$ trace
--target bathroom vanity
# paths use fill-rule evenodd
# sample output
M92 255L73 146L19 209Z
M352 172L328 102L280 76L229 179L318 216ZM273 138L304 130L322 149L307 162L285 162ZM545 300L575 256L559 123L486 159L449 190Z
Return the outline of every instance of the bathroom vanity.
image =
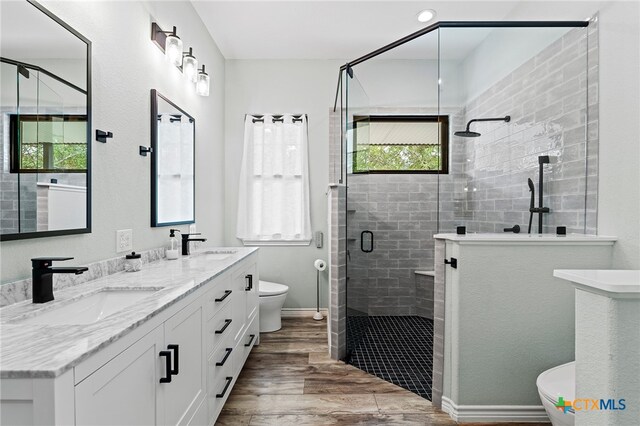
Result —
M151 263L140 272L116 274L57 292L53 302L37 305L27 301L0 309L1 338L0 407L2 424L22 425L51 424L195 425L214 424L253 346L259 343L258 285L257 250L248 248L204 250L174 261L163 260Z
M575 360L574 291L553 274L554 269L605 269L611 266L614 237L575 235L561 236L551 235L487 234L436 234L434 306L434 348L433 403L458 421L548 421L537 392L536 377L545 370Z

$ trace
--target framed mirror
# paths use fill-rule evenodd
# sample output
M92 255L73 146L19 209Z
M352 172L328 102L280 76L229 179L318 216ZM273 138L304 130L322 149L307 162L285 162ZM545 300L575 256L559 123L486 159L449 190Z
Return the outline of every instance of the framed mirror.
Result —
M195 119L164 96L152 88L151 93L151 143L152 151L151 184L152 188L151 205L151 226L155 227L195 223Z
M34 0L2 2L0 29L0 73L1 79L0 102L0 137L3 143L0 152L0 185L3 193L0 202L0 240L11 240L91 232L91 42Z

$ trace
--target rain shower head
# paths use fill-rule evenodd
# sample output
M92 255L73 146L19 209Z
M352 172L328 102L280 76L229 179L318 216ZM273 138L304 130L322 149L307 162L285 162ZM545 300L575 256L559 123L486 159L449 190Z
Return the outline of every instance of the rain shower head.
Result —
M470 131L470 124L474 122L491 121L500 121L509 122L512 117L508 116L497 118L490 118L472 119L467 123L466 130L460 131L454 133L455 136L464 137L477 137L481 136L481 133Z

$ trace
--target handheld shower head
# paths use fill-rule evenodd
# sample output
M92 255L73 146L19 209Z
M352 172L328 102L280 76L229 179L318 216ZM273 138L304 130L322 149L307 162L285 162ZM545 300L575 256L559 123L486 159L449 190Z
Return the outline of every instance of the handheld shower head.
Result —
M512 117L508 116L497 118L489 118L473 119L468 122L465 131L459 131L454 133L455 136L464 137L477 137L481 136L481 133L470 131L470 124L474 122L493 121L500 121L509 122Z

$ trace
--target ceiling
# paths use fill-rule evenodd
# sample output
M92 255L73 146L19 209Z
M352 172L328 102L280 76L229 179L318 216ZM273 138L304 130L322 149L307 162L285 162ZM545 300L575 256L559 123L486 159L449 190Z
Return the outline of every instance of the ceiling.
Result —
M436 10L438 14L436 20L503 20L518 2L492 1L438 1L434 2L416 1L265 1L191 1L226 58L231 59L354 59L422 28L427 24L418 23L416 16L419 11L428 8ZM423 47L416 42L404 49L409 59L420 55ZM433 45L433 41L423 40L424 46ZM465 46L468 50L474 46Z
M0 1L0 48L2 56L15 59L85 59L87 54L87 45L59 24L32 5L23 1Z
M303 0L275 1L215 0L190 0L224 55L228 59L354 59L429 25L419 23L416 18L418 11L429 8L437 11L436 21L562 20L582 20L599 9L607 1L585 0L550 1L534 0L504 0L498 1L464 0L431 1ZM413 41L387 57L410 59L434 57L435 37ZM456 48L447 50L449 57L443 59L460 59L475 48L490 31L478 32L472 40L465 35L456 41L453 34L446 41Z

